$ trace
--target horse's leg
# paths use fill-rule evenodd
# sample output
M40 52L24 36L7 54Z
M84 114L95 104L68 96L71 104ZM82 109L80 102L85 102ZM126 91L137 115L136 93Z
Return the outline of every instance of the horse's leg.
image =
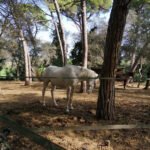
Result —
M74 109L72 103L73 95L74 91L74 87L72 87L71 90L70 103L70 108L71 110Z
M127 79L123 79L125 80L123 81L124 83L123 82L124 89L126 89Z
M67 105L66 112L69 112L70 108L70 104L71 92L71 88L70 85L67 89Z
M56 86L54 85L52 85L51 92L52 99L55 106L59 106L58 105L56 101L54 96L54 92L56 88Z
M94 82L94 88L96 88L96 79Z
M49 81L44 81L43 84L42 97L43 106L45 106L46 105L45 100L45 92L48 85Z

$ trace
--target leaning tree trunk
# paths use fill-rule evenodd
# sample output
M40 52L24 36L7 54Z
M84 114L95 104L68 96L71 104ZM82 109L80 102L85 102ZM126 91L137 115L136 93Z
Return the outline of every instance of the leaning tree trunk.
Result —
M82 13L81 11L82 17L82 35L81 33L82 39L82 44L83 56L82 60L83 58L83 64L82 62L83 67L87 68L88 51L88 42L87 31L87 27L86 23L87 25L86 18L86 0L81 0L81 9ZM86 91L86 82L82 82L81 87L81 92L85 93Z
M57 15L58 18L61 31L61 37L63 49L64 61L64 65L68 64L67 63L67 51L65 37L62 23L60 15L60 11L59 6L57 0L53 0Z
M118 58L119 52L120 47L123 33L126 21L126 17L128 12L128 5L130 2L130 0L114 0L112 9L109 21L109 25L108 27L106 40L105 47L104 57L104 61L103 65L101 78L108 78L106 79L101 79L101 82L99 92L98 100L97 105L97 109L96 113L97 119L113 120L115 117L115 81L114 79L115 75L115 71L117 67Z
M33 83L32 82L32 71L31 58L29 54L29 52L27 53L28 61L28 65L29 77L29 84Z
M131 61L131 65L132 67L134 63L136 58L136 52L135 49L133 53L132 51Z
M140 60L143 56L143 55L147 49L147 47L149 43L148 40L144 45L142 49L136 58L133 64L130 69L130 72L135 72L136 69L138 65ZM129 81L129 76L127 79L127 84Z
M59 43L60 47L62 60L63 65L63 67L65 63L64 60L65 56L64 58L64 52L62 42L59 31L58 27L54 19L53 14L51 11L51 15L54 26L56 31Z

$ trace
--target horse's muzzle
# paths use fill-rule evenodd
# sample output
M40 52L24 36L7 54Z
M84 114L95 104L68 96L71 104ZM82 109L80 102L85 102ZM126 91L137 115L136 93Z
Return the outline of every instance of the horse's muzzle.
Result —
M88 92L86 93L91 94L92 93L92 89L86 91Z

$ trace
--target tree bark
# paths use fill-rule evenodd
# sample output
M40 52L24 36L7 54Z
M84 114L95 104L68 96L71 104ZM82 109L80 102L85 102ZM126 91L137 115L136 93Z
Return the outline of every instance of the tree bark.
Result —
M136 59L136 54L135 49L133 53L132 51L131 61L131 65L132 67Z
M115 117L115 79L114 81L115 75L115 71L117 67L118 58L119 52L120 47L124 29L126 21L126 19L128 11L128 5L130 2L130 0L114 0L112 9L109 21L109 24L107 32L105 47L104 57L104 61L102 71L101 78L110 78L108 79L101 79L101 82L99 90L99 94L97 104L97 108L96 113L97 119L113 120Z
M149 43L148 40L144 45L142 49L136 58L132 66L131 67L129 72L135 72L136 69L140 60L143 56L143 55L147 49L147 47ZM129 82L129 78L127 78L127 84Z
M64 61L64 65L68 64L67 63L67 53L66 42L65 38L64 31L61 19L60 14L60 10L57 0L53 0L57 15L58 18L61 31L61 36L63 49Z
M140 60L140 68L138 70L139 75L139 79L137 87L139 88L142 80L143 75L142 74L142 70L143 66L142 61L142 57Z
M65 63L64 60L65 62L64 57L65 59L64 52L62 42L59 31L58 27L54 19L53 14L51 11L51 15L53 23L54 24L57 35L60 47L62 59L63 67L65 64Z
M24 56L25 70L25 85L30 85L31 81L29 77L30 77L31 73L30 74L31 69L30 71L31 67L31 63L29 62L30 58L29 60L28 48L27 43L24 37L23 32L24 31L20 30L20 37L23 43Z
M147 79L146 82L144 89L147 90L149 86L150 82L150 79Z
M130 72L134 72L136 69L140 59L142 58L144 53L146 52L148 44L149 44L149 41L145 41L147 42L143 45L143 47L138 55L135 60L132 66L131 67Z
M29 84L33 83L32 82L32 71L31 58L29 54L29 52L27 53L28 61L28 65L29 77ZM28 50L28 49L27 48L27 50Z
M83 67L87 68L88 53L88 42L87 31L87 27L86 23L87 25L86 18L86 0L81 0L81 9L82 13L81 11L82 17L82 33L81 35L82 39L82 43L83 57L83 61L82 63ZM85 93L87 89L86 86L86 82L82 82L81 87L81 92Z
M144 89L148 89L148 88L150 84L150 65L147 71L147 78L146 82L145 87Z

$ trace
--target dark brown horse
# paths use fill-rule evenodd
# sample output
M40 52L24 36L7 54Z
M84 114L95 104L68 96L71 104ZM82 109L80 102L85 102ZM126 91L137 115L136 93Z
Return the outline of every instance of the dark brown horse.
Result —
M123 81L123 86L125 90L126 88L126 86L129 78L133 78L134 74L133 72L129 72L123 73L121 74L116 72L116 81Z
M126 88L126 87L128 79L132 77L133 79L134 73L132 72L128 72L124 73L123 69L124 71L124 68L117 68L116 75L116 81L123 81L123 86L125 90ZM96 68L92 67L94 68L90 68L98 74L101 74L102 68L103 67Z

